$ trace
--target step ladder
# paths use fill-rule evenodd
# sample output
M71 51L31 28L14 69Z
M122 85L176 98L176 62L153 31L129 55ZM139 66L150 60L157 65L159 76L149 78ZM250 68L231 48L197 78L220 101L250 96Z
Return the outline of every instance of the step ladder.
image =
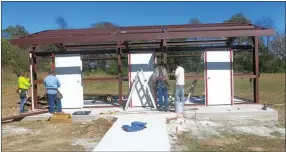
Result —
M137 73L134 79L133 80L131 88L129 94L127 101L124 108L125 112L127 110L130 104L130 101L134 91L136 84L140 81L142 82L140 79L140 75L142 76L144 80L143 79L142 89L143 87L143 93L147 96L145 97L149 96L154 107L155 108L157 108L152 94L151 93L150 86L149 88L148 81L144 75L143 70L140 68L137 72ZM147 90L147 94L146 92Z

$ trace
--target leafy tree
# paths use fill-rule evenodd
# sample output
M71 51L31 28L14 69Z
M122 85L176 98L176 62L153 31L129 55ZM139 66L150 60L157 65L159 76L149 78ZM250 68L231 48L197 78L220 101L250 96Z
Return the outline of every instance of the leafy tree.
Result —
M9 41L9 39L17 38L28 35L29 34L24 27L25 26L17 25L15 26L10 26L7 28L2 30L1 48L2 60L3 68L8 70L8 69L12 72L16 73L20 71L28 71L29 69L29 63L28 52L24 50L30 49L26 47L24 48L20 48L16 46L13 46Z
M251 24L251 20L250 20L241 13L236 13L238 14L234 14L230 19L224 21L224 23L240 23ZM249 44L250 42L251 41L247 38L249 37L238 37L233 43L237 45Z
M201 21L197 18L191 18L189 22L189 24L201 24Z
M23 27L25 26L17 25L15 26L8 26L8 28L2 30L2 38L9 39L18 38L20 37L29 35L28 31Z
M236 13L238 14L234 14L230 19L223 21L226 23L242 23L251 24L251 20L247 19L244 15L243 13Z
M11 45L11 44L8 40L4 39L1 39L1 46L2 62L3 68L12 72L16 74L16 73L20 71L25 71L26 73L29 69L29 59L28 52L23 51L23 50L16 46Z
M119 26L113 23L107 21L103 21L101 22L92 24L91 27L94 28L114 28L119 27Z

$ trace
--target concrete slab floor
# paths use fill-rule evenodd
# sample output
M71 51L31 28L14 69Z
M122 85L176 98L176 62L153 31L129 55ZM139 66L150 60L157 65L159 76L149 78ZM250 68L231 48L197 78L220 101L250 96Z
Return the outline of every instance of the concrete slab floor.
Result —
M185 112L187 118L192 118L200 120L231 120L236 119L234 120L243 119L253 119L258 120L277 121L278 119L278 112L275 110L271 108L267 108L267 110L262 110L263 105L255 104L246 104L244 105L224 106L210 106L190 107L186 108ZM192 110L192 108L198 108L198 110Z
M185 111L186 117L191 118L195 118L200 120L204 120L208 119L215 120L240 119L252 119L265 120L269 120L278 121L278 113L276 110L269 108L266 110L262 110L263 105L255 104L243 104L245 105L239 104L241 105L237 105L231 106L232 105L220 106L191 106L185 107ZM64 112L72 114L76 111L91 111L90 115L72 115L73 118L85 118L85 120L93 120L98 118L97 116L110 116L115 117L121 115L138 115L142 114L147 115L156 115L175 116L175 112L160 112L155 109L145 108L139 107L129 108L126 112L122 108L116 107L111 108L94 108L72 109L63 109ZM41 114L32 116L24 117L23 121L47 120L51 117L51 113ZM102 113L114 112L115 111L117 112L114 114L109 114L99 115ZM199 110L194 110L196 108Z

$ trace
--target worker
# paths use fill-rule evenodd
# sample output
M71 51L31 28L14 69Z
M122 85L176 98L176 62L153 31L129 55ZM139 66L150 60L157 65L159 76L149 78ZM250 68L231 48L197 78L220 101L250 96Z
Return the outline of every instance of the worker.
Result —
M17 76L18 76L18 89L17 93L18 91L20 98L20 113L24 113L28 111L26 110L25 110L24 106L25 106L27 99L27 91L31 86L31 82L30 84L29 79L25 78L24 73L21 71L20 71Z
M181 67L179 62L175 62L175 68L176 66L175 75L176 79L175 96L175 102L182 102L182 106L185 101L184 91L185 79L185 71L183 67Z
M49 112L51 113L55 113L55 106L58 114L59 113L62 112L62 108L61 101L59 97L60 92L59 92L58 88L62 85L61 84L59 80L55 75L55 73L52 69L49 73L49 74L44 80L44 84L46 89L46 93L49 106Z
M154 89L157 93L157 97L159 98L158 106L158 110L160 111L164 110L165 111L169 111L168 93L169 86L168 79L168 74L166 69L163 64L163 62L161 62L155 69L153 76L153 83ZM163 99L164 96L164 101Z
M29 73L30 72L25 72L25 75L24 75L28 82L30 82ZM26 93L27 95L27 102L29 100L30 94L29 96L29 91L28 89Z

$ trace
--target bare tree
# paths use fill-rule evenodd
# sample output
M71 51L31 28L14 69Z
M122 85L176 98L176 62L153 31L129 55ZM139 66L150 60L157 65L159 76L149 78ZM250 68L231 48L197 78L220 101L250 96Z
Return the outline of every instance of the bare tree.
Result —
M256 23L255 24L264 28L270 28L275 30L276 29L275 22L272 18L268 17L262 17L260 20L256 21ZM260 39L265 45L269 50L270 44L270 40L271 42L274 38L274 36L262 36L261 38L260 36Z
M59 17L56 18L56 23L59 27L57 28L62 29L66 29L68 25L65 19L64 18L59 16Z
M286 58L285 47L286 47L285 45L286 41L285 34L279 33L274 37L275 38L271 41L270 41L269 45L271 52L275 54L278 58L285 60Z

